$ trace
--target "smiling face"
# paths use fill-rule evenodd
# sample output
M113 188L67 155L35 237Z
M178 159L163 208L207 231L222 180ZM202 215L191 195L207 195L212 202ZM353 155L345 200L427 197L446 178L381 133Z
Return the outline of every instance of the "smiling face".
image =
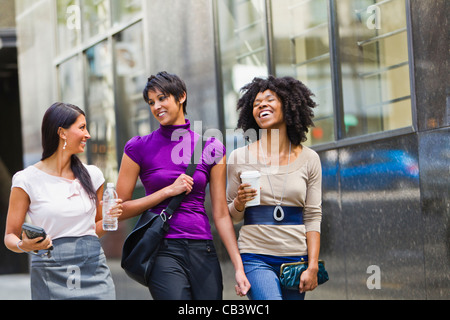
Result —
M178 125L185 124L185 119L182 105L186 98L186 94L177 102L173 95L166 95L160 91L156 89L155 91L149 90L148 93L148 102L150 106L152 114L158 121L162 125Z
M62 133L63 139L65 139L67 143L66 150L71 152L75 154L76 153L80 153L84 152L84 149L86 145L87 140L90 139L90 135L87 129L85 115L79 115L74 123L67 129L63 129L64 131Z
M259 127L263 129L271 129L278 128L285 125L284 117L282 107L282 103L276 93L270 90L268 90L259 93L255 98L253 105L253 115Z

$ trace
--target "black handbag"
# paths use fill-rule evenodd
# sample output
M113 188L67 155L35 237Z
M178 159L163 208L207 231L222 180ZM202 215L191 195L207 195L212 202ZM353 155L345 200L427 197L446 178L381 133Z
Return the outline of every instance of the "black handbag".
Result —
M185 196L185 192L172 198L167 208L162 211L160 215L153 213L149 210L145 211L141 216L132 231L125 240L122 251L121 266L129 277L143 285L148 286L149 277L161 242L169 229L168 221L180 204ZM186 175L193 176L197 166L200 161L204 144L202 137L200 137L192 154L191 161L186 171ZM195 162L195 155L200 157Z

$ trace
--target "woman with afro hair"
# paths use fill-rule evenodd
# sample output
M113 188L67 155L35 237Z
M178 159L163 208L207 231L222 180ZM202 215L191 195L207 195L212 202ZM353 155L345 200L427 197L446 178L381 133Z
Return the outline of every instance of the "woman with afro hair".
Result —
M257 78L242 88L243 95L238 102L237 108L240 112L237 128L244 130L245 137L253 137L248 145L234 150L229 157L227 179L227 198L230 214L235 223L245 220L239 235L238 243L246 274L251 286L248 297L255 300L304 299L305 292L316 288L320 245L320 228L322 215L321 204L321 166L319 157L315 151L301 144L307 140L308 127L313 126L313 109L317 105L312 99L313 94L303 83L291 77L277 78L270 75L267 79ZM280 266L285 263L302 261L308 261L308 269L302 273L298 290L289 290L282 287L279 280ZM240 176L244 171L259 171L261 175L260 180L260 190L252 189L249 184L242 183ZM260 204L255 207L245 204L254 199L259 191Z

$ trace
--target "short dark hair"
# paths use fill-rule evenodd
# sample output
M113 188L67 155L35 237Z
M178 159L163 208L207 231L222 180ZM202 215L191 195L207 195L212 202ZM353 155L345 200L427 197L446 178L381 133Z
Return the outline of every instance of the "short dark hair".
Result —
M143 92L143 97L147 104L149 101L148 92L150 91L154 91L157 89L162 93L166 95L173 95L175 99L178 103L180 101L184 94L186 94L186 98L183 104L183 111L185 115L187 113L186 109L187 103L187 92L185 82L175 74L170 74L165 71L161 71L155 75L151 75L148 79L146 86Z
M259 127L253 116L253 106L256 96L261 92L270 90L277 94L281 101L284 118L287 126L287 132L289 140L295 145L299 145L307 140L306 134L309 130L308 128L314 126L313 120L314 114L312 109L316 107L316 103L312 99L313 93L300 81L291 77L283 77L277 78L273 76L265 78L254 78L252 82L242 87L243 96L239 99L236 110L240 111L237 128L246 131L253 128L257 134L259 140Z

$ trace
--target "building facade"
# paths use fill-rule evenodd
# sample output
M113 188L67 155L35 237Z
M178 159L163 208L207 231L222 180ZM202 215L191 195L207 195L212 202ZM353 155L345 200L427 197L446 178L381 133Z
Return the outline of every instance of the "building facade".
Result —
M0 0L0 109L2 112L2 119L8 119L0 129L0 229L2 233L5 229L11 183L11 174L23 168L20 105L18 75L15 14L14 1ZM28 265L27 260L11 252L4 246L0 246L0 274L17 272L21 270L26 270Z
M23 165L27 166L39 161L41 152L40 127L44 111L55 101L65 101L77 105L86 111L91 139L83 160L101 167L107 181L116 181L124 144L133 136L147 134L158 127L142 97L142 90L149 76L163 70L177 74L185 80L188 88L188 119L201 122L196 130L219 129L228 153L235 147L236 105L240 88L257 76L292 76L304 82L314 93L318 107L315 113L315 127L310 130L307 144L320 154L323 171L323 214L321 256L326 262L332 280L309 295L313 298L350 299L450 299L450 221L449 200L450 148L450 107L448 83L449 2L445 0L110 0L16 0L16 11L23 153ZM130 227L124 224L121 231L103 242L112 258L117 257L117 247ZM222 252L221 261L229 259Z

